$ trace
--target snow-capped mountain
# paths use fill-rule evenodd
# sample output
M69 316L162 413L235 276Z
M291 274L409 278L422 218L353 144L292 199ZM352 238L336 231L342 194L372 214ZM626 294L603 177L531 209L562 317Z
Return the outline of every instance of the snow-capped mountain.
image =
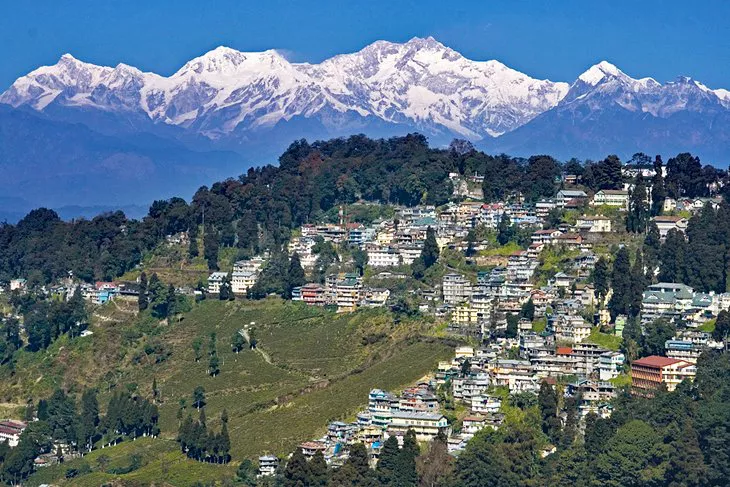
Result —
M98 109L105 111L143 113L152 121L183 127L216 139L235 132L266 129L296 117L316 118L334 130L343 117L369 117L389 124L404 125L435 134L441 133L456 134L475 140L504 133L522 125L557 104L569 89L567 84L533 79L496 61L471 61L429 37L425 39L415 38L403 44L378 41L356 53L336 56L319 64L291 63L274 50L248 53L220 47L190 61L170 77L140 71L124 64L111 68L85 63L65 54L55 66L42 67L17 80L0 98L0 102L16 107L29 106L42 112L55 107Z
M581 74L558 104L519 128L493 141L491 145L493 149L517 153L546 152L559 156L598 157L610 153L630 154L636 152L675 154L679 151L693 151L719 160L713 162L725 162L730 155L730 92L722 89L712 90L701 83L688 77L680 77L673 81L662 84L651 78L634 79L606 61L602 61Z
M55 65L41 67L18 79L0 98L0 194L21 199L34 194L33 205L144 203L151 197L175 194L245 170L247 166L273 161L295 138L312 140L362 133L376 138L418 131L427 135L433 145L447 144L453 137L468 138L484 150L527 156L542 152L561 158L598 158L614 153L626 158L639 151L670 157L685 150L700 156L704 162L725 166L730 160L730 91L710 88L685 76L664 84L651 78L634 79L606 60L589 68L570 84L534 79L499 62L470 60L430 38L415 38L403 44L377 41L355 53L335 56L318 64L288 62L278 51L241 52L222 46L189 61L170 77L144 72L123 63L111 68L83 62L66 53Z

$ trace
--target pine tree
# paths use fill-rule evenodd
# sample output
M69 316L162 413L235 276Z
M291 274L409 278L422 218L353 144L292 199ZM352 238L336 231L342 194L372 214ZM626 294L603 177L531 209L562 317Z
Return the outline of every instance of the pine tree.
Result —
M437 262L440 253L436 238L436 233L434 229L429 226L426 233L426 237L422 251L421 256L426 269L427 269Z
M285 298L290 299L292 295L292 290L296 287L303 286L306 282L305 272L302 267L299 255L295 252L292 256L289 265L287 277L286 281Z
M323 453L318 450L308 463L309 485L313 487L323 487L327 485L328 479L328 468Z
M622 314L628 314L631 301L632 292L631 271L629 252L626 247L623 247L617 252L611 275L611 285L613 290L613 294L608 304L609 309L612 317Z
M204 256L208 264L209 270L216 271L218 270L218 258L219 244L217 232L208 224L204 230Z
M681 231L672 228L667 234L665 241L661 248L659 280L663 282L685 282L685 256L687 246L684 235Z
M412 429L409 429L404 437L403 446L398 456L396 471L396 480L395 484L401 486L415 486L418 482L418 477L416 467L416 458L419 456L420 452L415 433Z
M503 246L510 242L514 236L510 218L507 213L503 213L500 219L497 229L497 242Z
M194 223L191 227L188 233L189 239L188 254L189 258L193 259L199 255L198 242L198 225Z
M724 342L727 340L730 333L730 313L726 310L721 310L718 315L716 319L715 327L712 333L713 339L719 342Z
M287 463L284 472L283 487L305 487L311 485L308 472L309 470L306 459L300 447L297 449Z
M140 275L139 289L138 300L138 307L139 311L143 311L147 309L148 305L148 283L146 274L143 271Z
M523 305L520 312L520 316L533 322L535 315L535 306L531 296Z
M228 431L227 422L224 422L222 426L218 441L219 457L220 455L222 463L227 463L230 459L230 450L231 446L230 439Z
M656 216L662 214L664 201L667 196L667 192L665 186L663 174L663 165L661 157L657 154L654 164L654 168L655 174L652 179L652 187L651 194L652 196L651 215Z
M220 286L219 291L219 299L223 301L228 300L233 300L234 297L231 285L231 277L229 273L224 279Z
M594 293L599 303L599 307L602 307L606 296L607 296L609 288L609 274L608 263L605 257L601 256L596 263L593 272Z
M232 350L237 354L245 348L246 342L244 336L239 332L234 332L234 333L231 339L231 346Z
M197 386L194 390L192 400L193 405L199 410L205 405L205 389L201 386Z
M394 481L395 475L395 471L397 467L400 450L396 436L389 436L387 440L384 443L379 456L376 471L377 478L380 485L391 485Z
M641 176L637 176L635 186L630 195L627 219L627 231L631 233L642 233L646 231L649 215L646 205L647 194L645 185Z
M96 395L96 390L92 389L88 389L83 392L81 402L81 412L77 432L77 440L79 447L83 446L87 451L91 450L99 422L99 407Z
M640 250L637 249L634 263L631 272L631 292L629 310L629 316L638 316L641 310L643 295L643 293L647 285L643 258Z
M557 415L558 398L556 393L552 386L545 381L543 381L540 386L538 397L538 405L540 410L542 421L542 430L555 445L560 438L561 428L560 420Z
M654 282L656 269L659 267L659 258L661 247L660 233L658 227L655 222L651 222L648 227L648 231L644 240L643 247L644 262L646 267L646 282L650 284L650 283Z

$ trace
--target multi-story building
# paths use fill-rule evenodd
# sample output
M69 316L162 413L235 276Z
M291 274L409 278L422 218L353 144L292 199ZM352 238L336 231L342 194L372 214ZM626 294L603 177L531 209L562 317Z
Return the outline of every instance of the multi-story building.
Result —
M660 318L666 318L671 320L682 317L680 316L691 307L694 294L694 290L690 287L683 284L673 283L657 283L649 286L643 294L641 318L644 323L652 321Z
M375 268L386 267L394 267L400 265L402 262L401 257L397 249L393 247L374 244L370 244L366 246L366 250L368 257L368 265Z
M555 201L558 208L564 208L571 202L576 200L580 202L584 201L589 197L584 191L576 190L561 190L557 193Z
M401 434L405 434L409 429L415 431L417 441L430 441L436 438L440 433L447 434L449 429L447 420L442 414L436 413L414 412L394 412L392 416L391 420L387 427L387 431L388 435Z
M220 292L220 288L224 281L228 275L226 272L212 272L208 278L208 293L214 294L218 294Z
M473 292L472 284L462 275L457 273L450 273L443 276L442 281L442 294L444 303L454 305L468 301L471 297Z
M259 457L259 464L258 475L262 477L271 476L275 474L277 469L279 465L279 458L273 455L265 455Z
M604 352L599 358L598 368L599 370L599 379L602 381L607 381L616 377L621 373L625 359L624 354L619 352Z
M594 206L606 206L617 207L625 210L628 209L629 194L628 191L622 190L599 190L594 196L591 204Z
M696 366L688 361L659 356L649 356L636 360L631 363L632 386L632 393L643 396L652 396L655 390L664 385L669 392L674 391L679 383L686 379L693 379L696 373Z
M233 272L231 275L231 286L233 294L245 294L250 288L254 286L258 277L258 274L253 272Z

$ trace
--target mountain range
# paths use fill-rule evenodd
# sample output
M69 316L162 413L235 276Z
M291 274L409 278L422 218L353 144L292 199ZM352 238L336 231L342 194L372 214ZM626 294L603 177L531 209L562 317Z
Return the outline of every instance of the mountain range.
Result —
M730 159L730 91L710 88L686 76L663 84L651 78L633 79L605 60L591 67L571 83L534 79L499 62L470 60L430 37L399 43L376 41L356 53L337 55L318 64L290 62L277 51L243 52L222 46L191 60L167 78L123 64L112 67L97 66L64 54L55 65L41 67L16 80L0 97L0 168L6 176L0 187L6 197L25 199L32 204L67 205L137 204L174 194L188 195L198 185L243 171L248 165L271 162L294 138L318 139L362 133L379 138L416 131L426 134L434 145L445 144L454 137L469 139L484 150L522 155L547 152L557 157L599 158L613 152L625 157L639 151L672 155L684 150L699 154L705 162L723 164Z

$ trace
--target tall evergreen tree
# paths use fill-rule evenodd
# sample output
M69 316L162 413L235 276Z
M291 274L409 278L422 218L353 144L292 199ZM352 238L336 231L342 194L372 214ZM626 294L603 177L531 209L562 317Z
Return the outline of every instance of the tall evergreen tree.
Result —
M302 267L299 255L295 251L290 260L286 282L285 298L290 299L292 295L292 290L296 287L303 286L306 282L305 273Z
M209 270L217 271L219 269L218 264L219 240L218 234L211 225L207 225L204 229L204 256L207 262Z
M617 252L611 275L611 284L613 292L612 296L608 304L608 309L610 310L612 317L622 314L629 314L632 292L631 268L629 253L627 247L623 247Z
M395 480L395 474L398 464L398 457L400 453L399 445L396 436L389 436L384 443L379 456L376 471L377 479L380 485L384 486L393 484Z
M542 422L542 430L553 443L556 445L560 438L561 428L560 420L557 415L558 400L556 391L553 388L547 381L543 381L540 386L538 397L538 404L540 411Z
M601 256L596 263L593 272L594 293L599 302L599 306L601 308L609 290L609 272L608 263L605 257Z
M501 217L497 227L497 242L501 245L505 245L514 238L514 234L513 229L509 215L508 216L505 212Z
M408 429L404 438L403 446L398 456L396 470L396 485L403 486L415 486L418 481L418 477L416 467L416 458L419 456L420 452L415 433L412 429Z
M655 279L655 274L659 266L659 258L661 250L661 246L660 233L658 227L655 222L650 222L646 236L643 245L643 249L644 263L646 267L646 282L650 285Z
M434 229L429 226L426 233L426 237L422 251L421 257L426 268L431 267L438 260L440 251L436 239L436 233Z
M234 299L231 283L231 277L229 273L223 280L220 286L219 291L219 300L225 301Z
M646 231L649 218L649 213L646 202L647 198L646 188L642 177L639 175L636 179L634 188L630 195L628 212L627 217L627 231L631 233L642 233Z
M138 307L139 311L143 311L147 309L148 305L148 283L146 273L142 272L140 275L139 282Z
M663 174L663 165L661 156L657 155L654 164L654 169L655 173L652 179L651 198L652 202L651 207L651 215L654 216L661 215L663 208L664 202L667 196L667 192L665 186Z
M629 316L638 316L641 310L643 295L643 293L647 285L646 274L643 257L640 249L637 249L633 266L631 272L631 292L629 308Z
M675 282L680 283L685 281L685 255L687 246L684 235L681 231L672 228L667 234L665 241L661 248L659 280L663 282Z

